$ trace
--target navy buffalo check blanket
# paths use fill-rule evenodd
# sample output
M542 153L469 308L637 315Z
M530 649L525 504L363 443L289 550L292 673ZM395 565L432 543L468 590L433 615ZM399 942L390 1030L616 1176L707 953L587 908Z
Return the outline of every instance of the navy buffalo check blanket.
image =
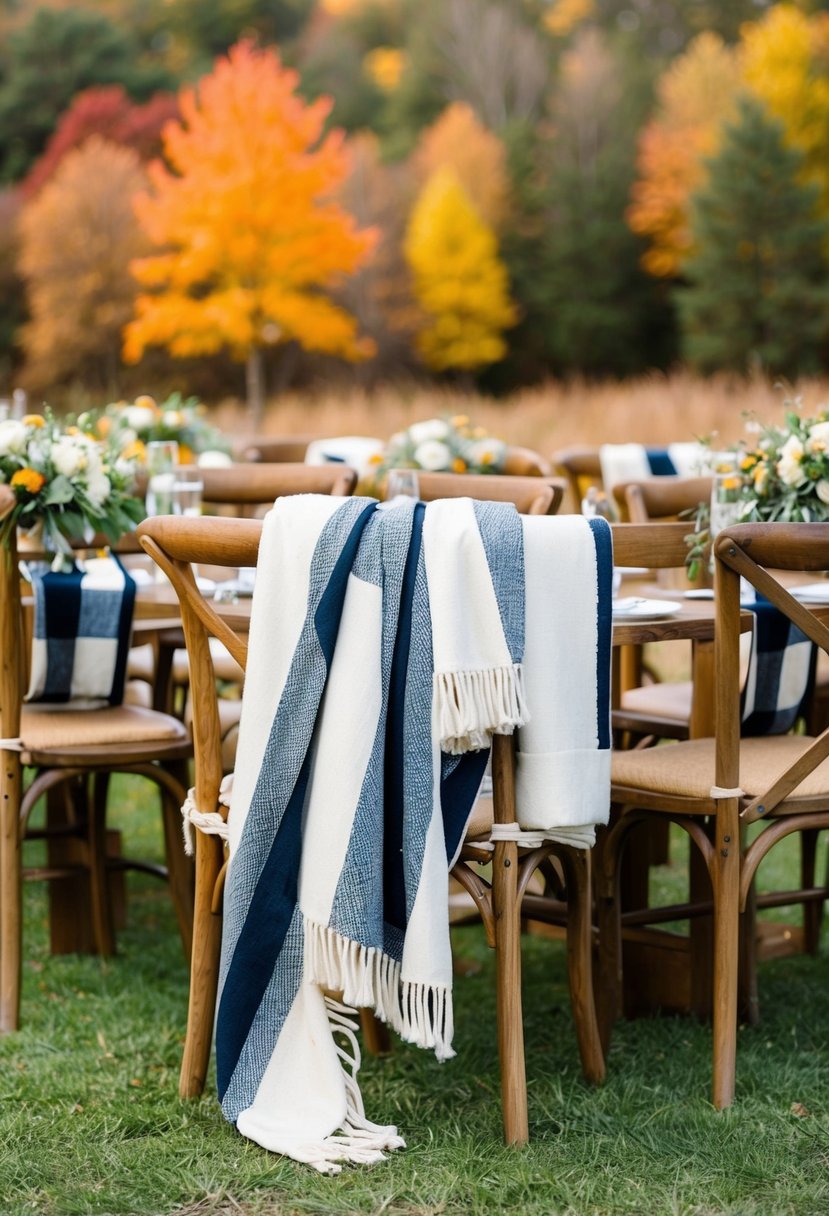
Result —
M136 587L134 580L116 558L95 558L67 572L33 571L34 619L31 672L26 701L75 708L96 708L120 704L123 697Z

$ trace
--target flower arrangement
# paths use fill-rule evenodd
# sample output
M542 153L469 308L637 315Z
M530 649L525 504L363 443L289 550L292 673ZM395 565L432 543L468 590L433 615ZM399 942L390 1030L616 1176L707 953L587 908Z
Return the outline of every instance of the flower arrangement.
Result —
M147 443L157 440L173 440L179 443L179 463L230 464L229 445L218 429L207 422L206 409L195 397L183 399L181 393L173 393L160 405L148 394L138 396L133 403L123 402L110 403L102 411L88 411L78 419L79 424L115 446L123 459L140 464L144 463Z
M688 553L686 561L692 579L709 545L711 537L724 522L716 517L722 513L725 522L813 522L829 520L829 406L819 406L816 416L803 417L801 397L784 401L784 420L782 425L766 425L749 418L746 429L750 433L734 446L730 464L715 468L715 488L711 503L703 503L692 512L695 525L694 532L687 537Z
M392 435L382 455L376 459L376 473L378 478L392 468L408 468L439 472L472 473L498 473L502 470L506 455L506 443L490 436L483 428L474 426L467 415L456 415L445 418L435 418L412 424L405 430Z
M145 516L142 502L132 494L133 475L131 465L119 461L113 449L77 426L64 427L47 411L45 415L31 414L20 420L0 420L0 487L5 487L3 501L7 510L0 512L0 536L6 546L14 527L30 532L42 524L42 545L48 552L71 553L70 539L85 538L91 540L95 533L104 533L113 543ZM10 505L9 492L15 500Z

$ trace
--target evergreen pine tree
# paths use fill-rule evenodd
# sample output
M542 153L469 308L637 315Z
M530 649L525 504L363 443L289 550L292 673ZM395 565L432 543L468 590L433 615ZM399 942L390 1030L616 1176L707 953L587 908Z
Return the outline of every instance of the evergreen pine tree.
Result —
M825 251L829 237L829 221L815 214L819 188L801 181L802 152L785 144L782 127L757 101L747 97L740 101L737 120L727 126L719 153L710 161L708 183L692 198L691 215L695 251L686 264L687 286L678 293L685 354L690 362L705 372L728 368L744 370L759 362L774 373L792 376L818 369L822 346L829 334L829 284Z

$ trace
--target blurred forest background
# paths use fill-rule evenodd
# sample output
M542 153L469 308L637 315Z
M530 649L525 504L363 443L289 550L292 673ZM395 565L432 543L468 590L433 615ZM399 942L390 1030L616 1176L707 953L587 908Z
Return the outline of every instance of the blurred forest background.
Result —
M371 387L397 381L479 389L498 396L554 379L609 381L663 368L798 378L829 370L829 1L772 4L759 0L150 0L0 0L0 398L17 383L37 397L72 406L145 390L194 392L213 402L245 391L273 395L313 385ZM279 257L269 240L281 231Z

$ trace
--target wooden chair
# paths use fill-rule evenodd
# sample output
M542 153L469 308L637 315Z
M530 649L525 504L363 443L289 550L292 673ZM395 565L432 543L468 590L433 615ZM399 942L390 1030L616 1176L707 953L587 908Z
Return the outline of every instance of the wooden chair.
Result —
M442 498L467 497L483 500L514 503L519 513L537 515L555 514L560 506L565 488L563 480L558 478L505 476L507 475L438 473L418 471L419 494L423 502L430 502Z
M675 521L702 502L709 502L711 495L712 477L706 476L685 478L668 476L621 483L613 488L613 494L620 509L626 510L629 521L634 523L665 522Z
M497 1011L506 1140L522 1144L528 1136L520 987L520 939L522 898L533 869L554 852L564 857L571 914L568 948L575 1018L585 1074L596 1082L605 1075L593 1000L591 942L591 905L589 855L559 846L520 850L515 842L498 841L491 850L483 842L488 824L481 822L469 837L453 873L474 898L484 920L489 942L497 951ZM200 810L228 814L218 799L222 772L220 731L209 639L217 636L243 668L247 657L246 642L197 591L191 564L256 565L262 523L251 520L216 520L161 517L146 520L138 529L142 545L169 577L179 595L191 669L192 694L200 708L194 719L195 765L195 804ZM220 837L196 832L196 900L188 1025L179 1088L182 1097L194 1097L202 1093L209 1060L216 996L225 856ZM514 822L513 740L501 736L493 751L494 821ZM483 880L477 867L482 860L492 864L492 885ZM486 477L489 484L503 479Z
M21 600L16 543L13 536L9 548L0 552L0 750L2 757L0 816L0 1031L14 1031L19 1024L22 947L21 880L25 878L49 880L53 950L93 949L102 955L113 954L115 946L108 887L108 862L106 852L106 796L109 773L131 773L150 778L160 790L167 870L142 864L140 868L159 873L168 880L185 949L189 955L192 935L193 866L182 849L179 809L188 784L187 762L193 750L185 727L173 717L129 705L84 711L33 709L23 704L28 649ZM50 857L47 864L24 870L21 859L23 838L46 837ZM27 833L27 823L34 806L45 795L47 806L46 829ZM26 768L34 771L28 781L23 780Z
M716 629L714 672L716 730L712 736L640 751L617 752L613 759L612 794L616 822L603 840L598 889L600 956L597 990L605 1045L619 1007L622 927L626 917L620 910L620 859L632 828L653 818L666 818L687 832L710 882L711 899L697 897L689 904L633 917L641 935L647 923L713 914L713 1102L719 1109L732 1103L734 1091L739 984L750 1001L754 992L754 908L802 903L806 909L821 907L828 891L814 881L814 848L817 832L829 823L829 731L817 738L793 735L740 739L740 577L745 578L823 650L829 648L826 610L810 609L788 595L777 572L825 570L829 565L829 524L756 524L727 529L715 541ZM616 560L628 564L670 565L681 551L683 524L654 527L631 526L614 528ZM759 863L778 841L797 831L806 842L799 890L755 895L754 880ZM758 822L768 826L750 843L745 828ZM738 954L743 968L738 982Z
M564 474L569 488L569 510L578 512L587 489L591 486L602 487L602 475L598 445L578 445L559 450L552 455L553 466Z
M261 463L303 463L308 444L318 436L311 434L291 434L293 435L260 436L245 440L237 449L237 460Z
M503 467L503 475L521 476L550 477L552 473L551 463L538 453L528 448L516 446L508 446Z

